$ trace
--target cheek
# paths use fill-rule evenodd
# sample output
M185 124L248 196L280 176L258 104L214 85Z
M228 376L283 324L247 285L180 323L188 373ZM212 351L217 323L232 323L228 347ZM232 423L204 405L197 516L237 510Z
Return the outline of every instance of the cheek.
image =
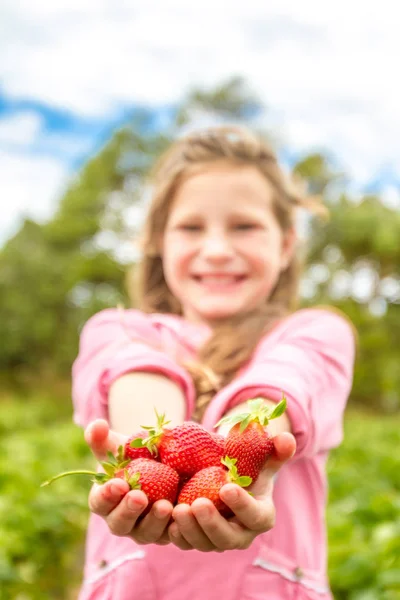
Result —
M174 280L181 275L187 266L190 259L189 253L185 249L184 245L172 239L166 239L163 251L163 264L164 274L167 280Z
M280 266L280 253L281 251L280 240L272 235L268 238L259 237L248 241L247 248L244 249L255 270L261 275L268 276L274 280L279 272Z
M275 262L274 254L270 245L267 241L258 239L259 240L248 240L247 243L242 245L241 254L251 266L254 272L260 276L265 276L269 271L274 270L273 266Z

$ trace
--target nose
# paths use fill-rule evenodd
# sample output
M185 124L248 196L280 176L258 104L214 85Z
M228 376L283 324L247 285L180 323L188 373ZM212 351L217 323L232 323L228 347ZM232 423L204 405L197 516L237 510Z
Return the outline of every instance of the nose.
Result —
M233 248L227 236L222 232L210 232L203 240L202 252L205 259L216 262L224 262L233 256Z

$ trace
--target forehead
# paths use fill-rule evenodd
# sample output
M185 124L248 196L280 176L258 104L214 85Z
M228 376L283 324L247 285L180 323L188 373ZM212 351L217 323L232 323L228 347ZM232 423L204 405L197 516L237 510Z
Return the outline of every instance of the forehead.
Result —
M216 204L236 209L254 208L258 207L262 209L272 208L273 194L273 189L267 178L254 166L240 166L225 164L216 164L204 166L187 175L176 191L171 209L192 210Z

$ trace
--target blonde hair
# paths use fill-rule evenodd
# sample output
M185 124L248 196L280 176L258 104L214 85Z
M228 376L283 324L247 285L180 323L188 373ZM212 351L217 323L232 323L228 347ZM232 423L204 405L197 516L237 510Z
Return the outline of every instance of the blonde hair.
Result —
M160 247L160 238L165 228L175 194L180 184L199 168L221 161L234 165L256 167L272 186L274 193L273 210L283 232L287 232L295 223L295 210L300 207L326 217L327 211L318 199L308 196L304 184L286 175L279 165L276 156L264 139L244 128L223 126L192 133L176 141L156 164L152 177L153 195L144 228L142 243L143 256L135 274L134 285L128 273L128 292L135 290L134 296L141 310L150 313L170 313L181 315L182 309L179 302L170 291L164 277ZM215 325L212 336L199 350L196 361L184 363L193 379L197 393L197 400L194 418L201 419L205 409L214 394L233 379L238 370L248 361L261 338L280 320L296 309L298 302L298 290L301 267L298 255L293 257L286 269L282 271L274 289L264 305L254 311Z

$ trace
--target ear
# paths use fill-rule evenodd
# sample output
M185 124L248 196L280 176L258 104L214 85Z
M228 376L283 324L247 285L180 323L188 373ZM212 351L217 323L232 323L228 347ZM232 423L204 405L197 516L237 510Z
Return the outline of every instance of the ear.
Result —
M293 257L296 248L297 240L297 236L296 232L295 227L291 227L288 231L285 232L282 242L281 263L281 270L284 271L288 266Z

